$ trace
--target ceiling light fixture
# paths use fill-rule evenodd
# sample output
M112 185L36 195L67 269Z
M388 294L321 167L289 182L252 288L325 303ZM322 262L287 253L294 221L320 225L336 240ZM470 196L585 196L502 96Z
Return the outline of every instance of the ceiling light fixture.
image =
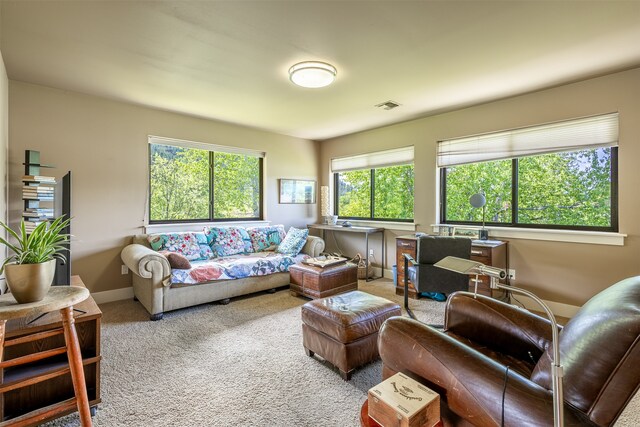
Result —
M290 80L296 85L307 88L318 88L330 85L335 79L337 72L336 68L330 64L317 61L305 61L293 65L289 70Z

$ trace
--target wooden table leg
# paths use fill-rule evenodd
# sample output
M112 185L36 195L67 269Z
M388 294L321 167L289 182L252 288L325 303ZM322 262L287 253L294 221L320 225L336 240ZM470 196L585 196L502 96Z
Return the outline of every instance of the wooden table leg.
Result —
M5 328L6 320L0 320L0 362L4 361L3 360L4 344L5 334ZM4 394L0 394L0 421L2 420L2 416L4 416ZM0 384L2 384L4 380L3 376L5 372L0 372Z
M77 402L78 410L80 417L82 427L91 427L92 423L89 405L81 354L74 322L72 306L60 310L62 317L63 327L73 386Z

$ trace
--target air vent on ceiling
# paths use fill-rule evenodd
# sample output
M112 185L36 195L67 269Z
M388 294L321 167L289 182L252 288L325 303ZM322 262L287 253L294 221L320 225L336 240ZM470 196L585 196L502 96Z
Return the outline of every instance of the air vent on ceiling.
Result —
M400 106L400 104L396 102L390 100L376 105L375 106L375 107L382 108L386 110L391 110L395 108Z

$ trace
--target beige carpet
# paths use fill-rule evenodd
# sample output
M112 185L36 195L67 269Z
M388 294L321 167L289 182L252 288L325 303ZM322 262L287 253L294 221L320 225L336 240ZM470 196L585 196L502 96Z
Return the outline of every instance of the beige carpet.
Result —
M147 313L139 304L129 300L102 305L103 317L102 340L102 402L94 419L95 426L281 426L358 426L359 409L366 396L366 391L380 381L380 361L356 372L350 382L344 382L331 367L305 355L301 343L300 306L307 300L290 296L286 289L273 294L261 294L234 300L227 306L208 304L167 314L162 321L149 322ZM411 301L412 308L419 318L429 323L442 323L444 304L427 300ZM368 283L360 282L361 290L401 302L395 295L391 281L381 280ZM617 426L640 426L640 400L636 397ZM78 416L72 415L47 424L47 426L79 426Z

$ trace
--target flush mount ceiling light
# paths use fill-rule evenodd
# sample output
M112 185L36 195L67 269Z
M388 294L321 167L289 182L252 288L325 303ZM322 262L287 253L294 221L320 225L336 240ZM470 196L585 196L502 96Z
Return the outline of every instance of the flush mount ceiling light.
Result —
M330 64L317 61L308 61L295 64L289 70L290 80L296 85L307 88L318 88L330 85L335 79L337 72L336 68Z

